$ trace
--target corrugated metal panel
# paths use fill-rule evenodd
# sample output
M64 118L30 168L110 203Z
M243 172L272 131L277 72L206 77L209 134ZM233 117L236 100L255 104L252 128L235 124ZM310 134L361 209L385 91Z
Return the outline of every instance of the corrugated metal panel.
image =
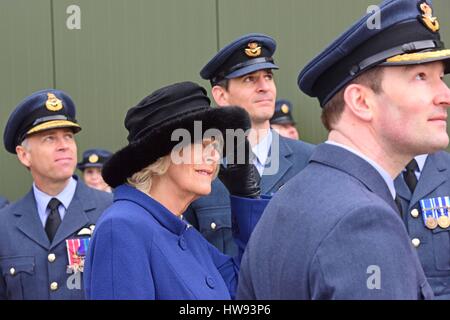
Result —
M30 179L29 174L19 163L15 155L11 155L4 150L3 143L3 131L8 117L15 105L31 92L44 88L53 86L51 26L50 1L46 0L29 1L25 0L1 0L0 5L0 41L1 45L0 64L0 126L2 135L0 153L0 194L14 200L25 193L30 187Z
M55 38L57 86L72 94L78 106L78 117L83 129L78 138L80 152L85 148L99 146L113 150L125 145L126 131L122 125L126 111L142 98L161 86L184 80L199 80L198 72L203 62L202 53L212 54L216 48L215 9L215 1L201 0L180 1L176 0L133 0L129 1L119 0L74 1L73 0L55 1ZM81 10L81 30L69 30L65 27L66 7L72 4L78 4Z
M298 90L296 82L298 72L309 60L360 16L374 0L277 0L184 0L1 0L0 5L0 38L2 45L0 60L0 83L2 90L0 97L0 124L2 131L9 114L16 103L33 91L53 85L68 92L77 103L79 120L84 130L78 135L79 155L86 148L99 146L115 151L126 143L126 130L122 127L126 110L150 92L166 84L186 80L193 80L209 88L209 83L200 79L198 72L217 50L238 36L250 32L263 32L272 36L279 42L275 58L281 69L276 72L278 96L290 99L296 106L294 113L303 139L317 144L326 138L326 133L320 122L320 109L315 99L308 98ZM15 200L30 188L29 174L18 164L16 159L0 148L0 193ZM434 0L445 42L450 45L450 2L446 0ZM81 8L81 30L69 30L65 24L70 15L65 11L72 4Z
M343 32L367 10L368 6L378 2L369 0L319 0L315 1L285 0L249 0L245 1L233 0L219 0L219 26L220 42L222 46L240 35L250 32L261 32L269 34L276 39L278 45L275 60L280 68L275 74L277 81L278 97L290 99L295 106L294 115L302 139L314 143L319 143L326 139L327 133L320 121L321 110L316 99L312 99L300 92L297 86L297 78L299 71L317 54L335 38ZM435 9L441 22L441 32L444 36L444 41L450 46L450 2L446 0L434 0Z

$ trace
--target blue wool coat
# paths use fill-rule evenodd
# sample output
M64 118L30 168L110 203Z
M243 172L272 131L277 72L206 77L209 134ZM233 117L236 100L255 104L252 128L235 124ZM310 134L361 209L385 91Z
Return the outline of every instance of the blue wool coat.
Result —
M77 178L77 187L73 198L52 243L50 243L38 214L33 189L23 198L0 211L0 299L30 299L34 300L59 299L72 299L79 300L84 298L82 275L78 274L78 278L67 272L68 256L65 239L79 238L78 233L81 229L95 224L99 216L112 202L111 194L98 191L88 187ZM49 289L52 282L57 284L56 290ZM53 262L49 258L51 253L55 258Z
M424 274L417 255L408 236L390 192L380 174L367 162L349 151L334 145L324 144L317 146L308 166L298 175L289 181L271 200L250 239L242 260L237 299L409 299L432 298L433 294Z
M402 204L404 214L403 219L409 235L411 239L415 238L420 240L420 246L416 249L418 254L428 281L432 288L437 299L450 299L450 228L444 228L438 227L433 230L428 229L424 224L419 201L423 199L450 196L450 154L442 151L428 156L426 161L416 188L412 195L401 174L395 181L396 189ZM418 210L419 215L414 214L413 209Z
M212 184L212 190L210 194L195 201L190 205L187 211L184 215L189 222L200 231L206 239L221 251L229 255L237 255L238 249L233 238L232 229L232 224L229 192L219 179L215 179ZM261 193L267 196L271 196L276 192L290 179L303 169L307 164L313 150L314 146L304 142L282 137L273 130L274 142L279 138L279 168L275 175L262 175L261 180Z
M126 185L122 185L114 190L114 203L101 217L96 227L90 246L85 266L85 282L86 294L89 299L229 299L234 297L236 291L239 261L223 254L205 240L201 234L183 220L173 214L152 198L136 189ZM256 200L237 198L234 200L252 203ZM255 208L251 204L248 208ZM249 212L242 212L243 216Z

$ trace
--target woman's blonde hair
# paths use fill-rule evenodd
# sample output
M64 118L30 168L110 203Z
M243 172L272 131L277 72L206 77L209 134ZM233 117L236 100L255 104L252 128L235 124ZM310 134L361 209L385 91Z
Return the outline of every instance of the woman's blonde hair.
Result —
M152 185L152 181L154 176L158 176L162 175L166 173L169 167L171 162L169 154L165 156L160 158L156 161L138 172L134 173L131 177L127 178L127 181L129 185L141 191L141 192L148 193Z

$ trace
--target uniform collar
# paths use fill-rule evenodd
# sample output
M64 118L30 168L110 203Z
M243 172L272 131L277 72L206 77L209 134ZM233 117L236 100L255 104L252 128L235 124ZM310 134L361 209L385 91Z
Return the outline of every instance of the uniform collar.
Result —
M32 186L34 195L36 200L36 204L41 221L46 221L47 212L47 208L49 201L53 198L57 198L61 203L64 207L63 214L60 216L63 220L65 212L69 206L74 196L77 186L77 181L71 176L67 185L59 194L55 196L51 196L38 189L34 181Z
M370 191L377 195L382 199L396 212L398 210L391 193L385 181L373 165L358 155L344 148L328 143L322 143L324 144L317 145L309 161L311 163L318 163L322 165L336 169L343 172L359 181ZM347 195L351 197L354 195Z
M130 201L135 203L143 208L150 214L164 227L173 233L178 235L182 235L184 231L188 228L188 224L181 218L176 216L160 203L148 195L142 192L135 188L125 184L123 184L114 189L114 202L122 200Z
M396 192L393 179L391 177L381 166L371 159L358 151L348 146L332 141L329 140L325 143L337 146L343 148L368 162L381 176L385 182L388 187L393 199L395 199L396 195Z

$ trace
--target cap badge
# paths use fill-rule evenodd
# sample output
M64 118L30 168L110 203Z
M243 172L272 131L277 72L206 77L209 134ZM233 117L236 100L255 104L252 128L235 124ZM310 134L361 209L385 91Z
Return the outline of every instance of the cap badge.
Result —
M245 52L247 56L252 57L257 57L261 55L261 47L257 45L259 44L255 42L252 42L248 44L248 48L245 49Z
M440 28L439 22L438 21L436 17L433 17L433 10L426 2L422 2L419 6L421 11L422 11L421 19L423 23L427 28L433 32L437 32Z
M281 107L281 111L286 114L289 112L289 107L285 104L284 103Z
M46 108L51 111L58 111L62 109L63 108L62 101L55 96L55 95L51 93L47 93L48 98L46 102Z
M91 154L93 155L90 155L88 159L90 163L97 163L99 159L99 157L95 154Z

